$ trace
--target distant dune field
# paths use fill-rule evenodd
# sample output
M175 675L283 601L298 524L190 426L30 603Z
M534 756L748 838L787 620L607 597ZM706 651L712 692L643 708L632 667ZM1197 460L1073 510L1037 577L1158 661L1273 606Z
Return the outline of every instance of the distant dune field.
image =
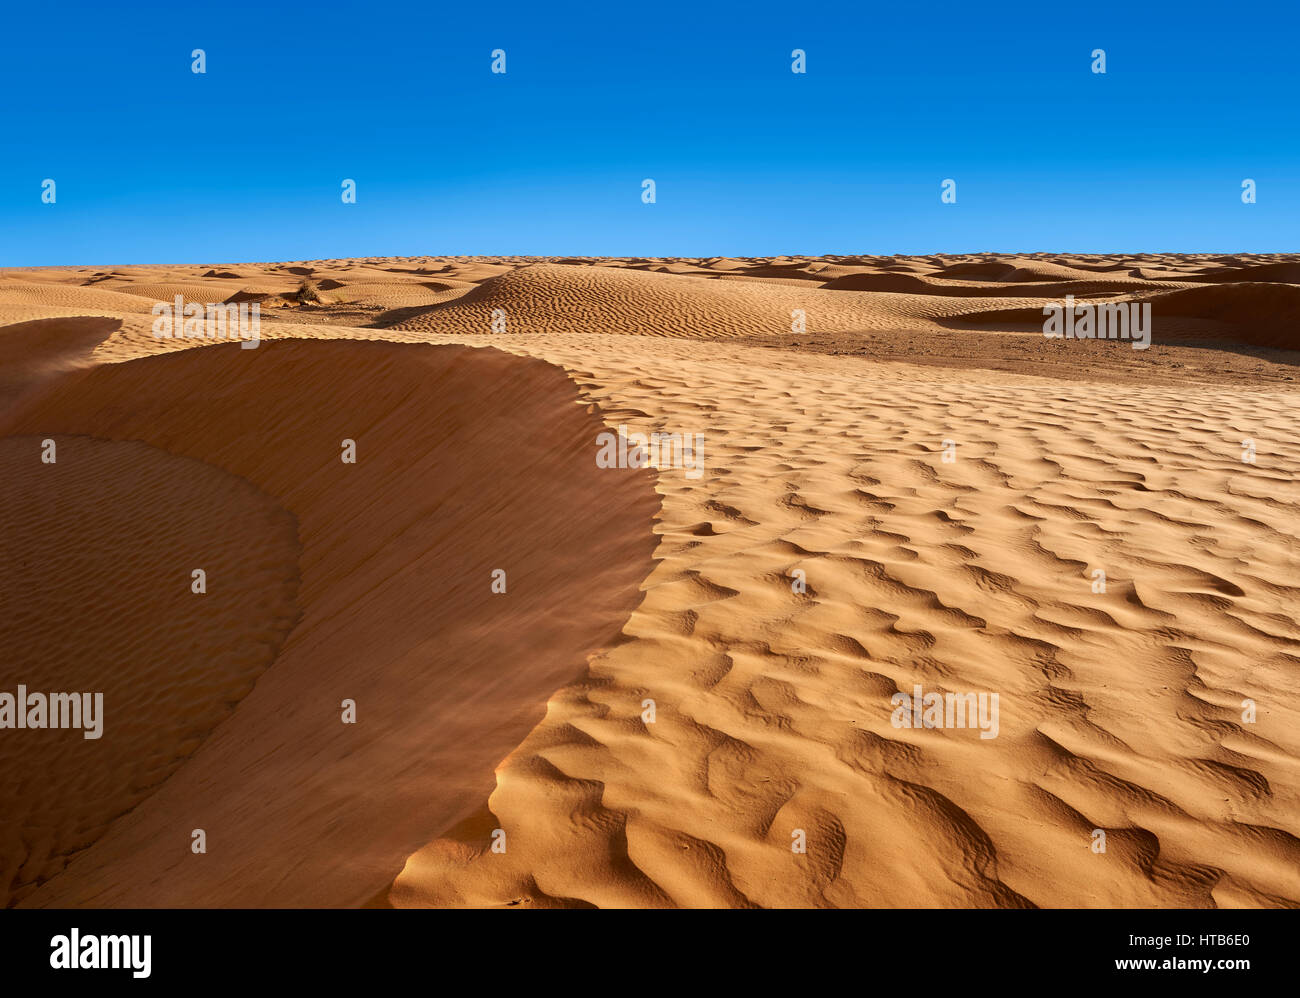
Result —
M729 259L406 258L0 270L0 459L3 514L1 689L103 691L103 737L47 729L0 741L0 899L8 906L1055 907L1297 907L1300 898L1300 259L1290 256L1070 255ZM1151 343L1044 337L1045 312L1071 303L1149 311ZM162 305L255 313L258 338L156 335ZM897 698L996 696L996 723L919 725ZM612 467L599 455L634 453L647 440L653 460Z

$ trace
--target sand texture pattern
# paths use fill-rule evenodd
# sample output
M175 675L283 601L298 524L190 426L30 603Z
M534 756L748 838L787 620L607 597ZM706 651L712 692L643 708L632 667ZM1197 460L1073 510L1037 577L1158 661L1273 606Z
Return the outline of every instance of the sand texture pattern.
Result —
M0 272L0 462L4 469L3 690L103 690L105 735L7 730L0 739L0 893L10 906L948 907L1300 907L1300 263L1288 256L988 256L738 259L400 258ZM1152 344L1045 338L1044 311L1069 295L1079 304L1150 305ZM257 304L260 344L154 336L154 304ZM915 691L998 695L997 728L899 726L894 696ZM601 467L598 442L620 432L697 434L699 466ZM192 569L206 571L207 593L191 592Z

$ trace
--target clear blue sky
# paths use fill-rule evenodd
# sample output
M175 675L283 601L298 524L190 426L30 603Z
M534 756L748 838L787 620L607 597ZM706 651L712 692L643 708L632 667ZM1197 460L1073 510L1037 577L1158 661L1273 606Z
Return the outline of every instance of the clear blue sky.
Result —
M420 254L681 255L1077 251L1300 251L1300 3L864 3L375 3L341 5L17 4L8 6L0 50L0 265L225 262ZM940 182L957 180L958 204L940 204ZM1258 182L1258 204L1240 203L1243 178ZM807 50L807 75L789 71L793 48ZM1107 50L1107 75L1090 72L1092 49ZM357 204L340 202L342 179L357 180ZM494 48L507 51L507 74L489 72ZM207 74L189 71L194 48L207 51ZM641 180L657 182L657 204L641 203ZM57 204L40 203L43 179L57 182Z

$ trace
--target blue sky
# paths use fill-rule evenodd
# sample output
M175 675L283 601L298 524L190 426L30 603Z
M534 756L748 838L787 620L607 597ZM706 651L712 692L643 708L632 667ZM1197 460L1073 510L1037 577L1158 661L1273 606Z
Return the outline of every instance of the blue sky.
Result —
M629 255L738 255L969 252L1275 252L1300 250L1300 5L1179 3L784 3L765 4L369 3L276 9L260 4L11 5L0 49L0 266L225 262L426 254ZM1257 204L1239 200L1244 177L1258 182ZM1090 72L1092 49L1106 49L1107 74ZM490 52L505 49L508 73L492 75ZM944 178L957 180L957 204L939 201ZM357 204L341 203L342 179L357 181ZM807 74L789 71L794 48L807 51ZM642 179L656 180L657 203L641 203ZM57 203L41 203L43 179L57 181ZM189 70L194 48L206 51L207 73Z

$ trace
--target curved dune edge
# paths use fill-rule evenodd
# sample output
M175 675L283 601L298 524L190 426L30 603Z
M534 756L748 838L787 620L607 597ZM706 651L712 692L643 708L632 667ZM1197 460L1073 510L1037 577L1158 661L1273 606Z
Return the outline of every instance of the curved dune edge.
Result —
M1287 907L1300 903L1294 679L1298 631L1285 609L1295 597L1294 393L1080 384L786 356L739 346L594 335L517 337L509 347L564 365L605 413L625 413L629 425L704 428L709 471L700 482L661 472L660 560L621 643L591 662L588 676L556 693L543 720L502 764L488 806L415 853L379 905L492 907ZM1001 734L987 742L972 731L902 730L891 725L890 695L919 683L927 690L1000 692ZM1243 466L1236 444L1246 431L1270 442L1267 462ZM944 435L959 439L964 457L950 465L938 453ZM1091 592L1089 569L1107 566L1109 593ZM1259 704L1258 724L1241 723L1244 697ZM510 834L505 855L489 848L495 827ZM791 833L807 832L808 854L792 855ZM1109 836L1104 858L1089 848L1097 828ZM791 592L793 570L807 571L808 593ZM644 698L657 700L657 722L641 723ZM1226 435L1214 412L1232 412Z
M302 617L276 659L235 711L170 779L22 903L33 906L342 906L362 904L393 879L410 852L481 805L492 784L492 770L539 720L548 695L578 674L586 657L615 640L650 569L654 542L649 525L659 506L651 472L599 470L593 459L600 419L577 404L574 384L547 362L476 348L286 339L247 352L232 344L179 352L63 375L0 427L4 435L73 433L91 426L105 440L136 440L225 469L272 496L299 523ZM507 571L508 593L491 594L491 571ZM357 464L339 460L344 438L357 441ZM357 724L341 723L341 701L357 703ZM206 832L207 854L190 852L191 832ZM113 712L108 708L104 744L113 738Z
M122 320L105 316L30 317L10 324L0 320L0 404L7 404L42 379L72 368L91 365L93 351L122 326Z

